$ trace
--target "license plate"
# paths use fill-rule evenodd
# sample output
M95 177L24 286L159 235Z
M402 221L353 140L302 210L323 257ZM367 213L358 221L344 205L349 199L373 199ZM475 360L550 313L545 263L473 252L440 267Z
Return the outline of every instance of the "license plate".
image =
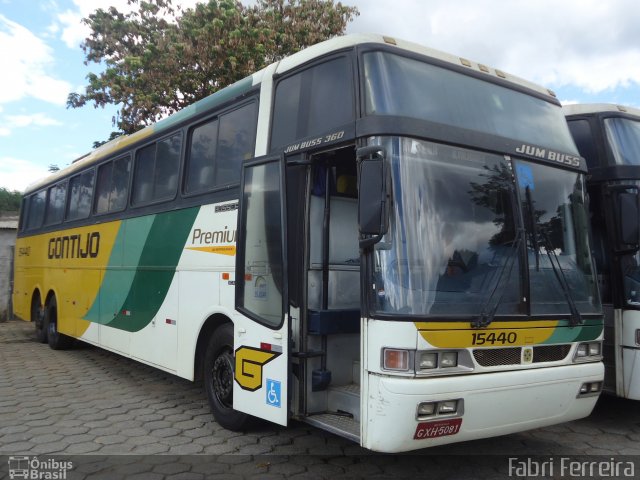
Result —
M446 419L428 422L423 422L418 424L414 437L414 439L422 439L433 438L457 434L461 428L462 418L453 418L451 419Z

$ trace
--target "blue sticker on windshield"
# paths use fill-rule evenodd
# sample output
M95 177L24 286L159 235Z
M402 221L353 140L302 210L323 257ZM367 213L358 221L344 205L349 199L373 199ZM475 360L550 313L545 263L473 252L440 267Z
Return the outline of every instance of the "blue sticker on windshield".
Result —
M525 188L529 187L530 190L534 190L535 186L533 172L530 166L519 164L516 165L516 169L518 180L519 185L521 188Z

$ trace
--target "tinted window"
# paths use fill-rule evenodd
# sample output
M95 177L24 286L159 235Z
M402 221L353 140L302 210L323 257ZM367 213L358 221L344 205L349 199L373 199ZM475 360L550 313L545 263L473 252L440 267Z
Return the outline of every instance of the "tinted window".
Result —
M110 187L113 168L113 162L106 163L98 168L98 172L96 189L95 212L98 213L104 213L108 211L109 198L110 192Z
M190 143L188 166L186 176L186 192L193 193L208 190L214 183L215 156L217 140L218 121L217 119L194 128L191 135L191 145Z
M69 184L70 198L67 213L67 220L73 220L87 218L90 213L94 182L94 170L90 170L71 178Z
M196 193L213 189L217 186L240 182L241 161L253 157L257 123L257 104L253 102L194 128L191 133L185 189L187 193Z
M134 174L133 195L133 204L139 204L151 201L153 197L153 176L154 170L156 145L153 144L139 150L136 157L136 162Z
M365 115L392 115L420 119L550 147L569 153L577 153L560 106L542 99L521 92L424 62L385 52L372 52L363 54Z
M129 184L131 157L124 157L116 160L114 164L111 185L111 190L109 200L109 211L118 211L124 209L127 203Z
M47 225L59 223L63 220L66 195L66 184L63 183L49 188L45 222Z
M136 157L136 164L134 173L133 196L133 204L140 204L174 197L177 188L181 146L181 134L176 134L139 150Z
M255 145L255 137L257 121L257 108L256 103L252 103L220 117L220 125L218 142L215 185L221 185L239 182L240 178L242 160L253 157Z
M98 176L96 189L95 212L100 213L119 211L125 208L127 199L130 168L130 157L123 157L103 165L98 170Z
M46 191L44 190L32 195L29 202L29 211L27 223L27 229L31 230L37 228L41 226L43 221L45 211L45 207Z
M302 71L279 82L276 89L271 147L278 147L292 142L297 139L323 133L334 127L342 125L354 119L352 78L349 57L340 57Z
M640 122L634 120L622 118L606 118L604 122L606 136L616 165L640 165Z
M154 200L173 197L177 189L181 144L181 135L178 134L158 142L156 153L156 159L154 183Z
M568 122L569 128L580 153L585 159L589 168L598 167L598 159L596 149L592 135L590 126L588 120L573 120Z
M247 229L241 241L244 258L241 267L244 271L240 278L245 279L239 288L238 302L240 307L247 310L267 324L274 327L281 324L283 316L283 305L284 267L281 208L280 167L278 161L246 168L246 179L243 202L247 206L242 220Z

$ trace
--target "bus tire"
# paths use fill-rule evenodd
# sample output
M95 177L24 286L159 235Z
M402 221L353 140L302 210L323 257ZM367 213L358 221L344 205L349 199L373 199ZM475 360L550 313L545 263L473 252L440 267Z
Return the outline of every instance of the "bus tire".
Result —
M73 342L72 338L58 332L57 327L57 302L55 296L52 296L45 307L44 318L44 324L46 328L48 344L53 350L62 350L70 348Z
M234 356L233 351L233 324L225 323L216 329L209 339L203 362L203 379L209 403L215 419L223 428L234 431L241 431L248 426L252 417L246 414L233 409Z
M37 342L42 343L47 343L48 339L47 334L47 330L44 324L44 310L41 306L39 293L33 297L31 308L31 321L33 321L35 326L35 337Z

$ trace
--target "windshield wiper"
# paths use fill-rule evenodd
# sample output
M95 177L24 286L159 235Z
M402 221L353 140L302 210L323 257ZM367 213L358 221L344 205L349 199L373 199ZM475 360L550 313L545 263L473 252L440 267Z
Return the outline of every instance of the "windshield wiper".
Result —
M516 236L512 242L511 248L503 265L498 274L498 277L491 293L483 306L479 317L473 320L471 324L472 328L479 328L486 327L491 324L500 305L506 289L502 287L504 280L510 278L513 267L516 262L518 252L524 235L522 227L518 227ZM494 296L499 289L501 293L488 313L487 310ZM504 274L508 269L508 275Z
M525 198L527 207L529 211L529 227L530 232L529 235L534 252L536 261L536 271L540 271L540 249L539 244L537 239L538 233L538 227L533 206L533 202L531 196L531 191L529 185L525 189Z
M562 268L560 261L546 232L542 229L542 234L545 244L545 249L554 273L561 286L564 295L569 307L571 314L570 326L574 327L583 323L583 320L575 302L571 294L569 286L563 269ZM557 265L554 264L554 258Z
M570 289L564 271L561 266L560 261L545 230L538 225L535 215L535 212L530 189L528 185L525 190L525 198L530 220L530 237L536 260L536 271L539 271L540 267L539 256L540 258L540 243L538 239L539 234L544 242L544 247L553 271L561 287L571 313L570 325L575 326L584 322L571 294Z

